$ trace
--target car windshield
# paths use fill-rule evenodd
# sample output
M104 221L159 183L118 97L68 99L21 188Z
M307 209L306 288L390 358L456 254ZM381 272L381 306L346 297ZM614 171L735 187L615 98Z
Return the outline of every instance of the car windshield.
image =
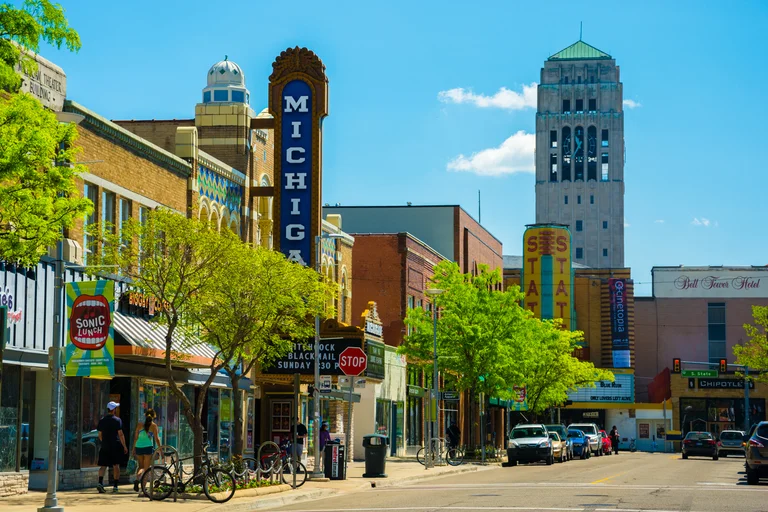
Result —
M543 429L534 427L532 428L517 428L513 429L511 437L514 439L526 438L531 437L544 437L544 433Z
M584 435L581 431L575 430L569 430L568 433L568 437L571 438L582 438L585 436Z
M555 432L549 432L548 437L549 435L549 438L555 441L560 441L560 439L559 435Z
M563 426L559 425L545 425L545 426L549 432L557 432L562 438L565 434L565 429Z
M725 431L720 435L721 440L742 440L744 435L742 432L736 431Z
M691 440L708 440L712 439L712 435L710 433L706 432L689 432L686 436L685 440L686 439Z
M596 435L597 431L595 427L591 425L579 425L578 428L583 432L588 435Z

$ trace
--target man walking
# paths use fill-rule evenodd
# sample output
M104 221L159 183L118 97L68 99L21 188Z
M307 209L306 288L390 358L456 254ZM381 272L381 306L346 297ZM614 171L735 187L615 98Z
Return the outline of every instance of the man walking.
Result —
M618 455L619 453L619 439L620 439L618 431L616 426L615 427L615 424L610 432L609 436L611 440L612 446L614 453Z
M108 414L99 421L98 428L98 437L101 442L98 460L99 469L97 489L99 493L106 493L103 483L104 476L110 465L113 469L112 477L113 479L113 493L117 493L120 474L120 464L125 456L129 453L122 428L122 420L114 413L121 404L111 401L107 404Z
M291 434L291 439L293 436L293 431L295 428L296 438L296 446L293 447L296 458L300 461L302 456L304 445L304 440L308 433L306 426L301 422L300 418L296 418L296 421L293 427Z

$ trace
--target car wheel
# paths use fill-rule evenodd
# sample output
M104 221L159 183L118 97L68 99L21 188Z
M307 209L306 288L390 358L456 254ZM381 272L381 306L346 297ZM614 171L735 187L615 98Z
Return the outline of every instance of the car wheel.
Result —
M751 470L748 468L746 472L747 479L747 483L750 485L757 485L759 482L759 477L757 471L753 470Z
M688 455L686 453L682 453L682 459L688 459Z
M513 466L511 467L517 466L518 462L517 460L510 460L509 462L509 466Z

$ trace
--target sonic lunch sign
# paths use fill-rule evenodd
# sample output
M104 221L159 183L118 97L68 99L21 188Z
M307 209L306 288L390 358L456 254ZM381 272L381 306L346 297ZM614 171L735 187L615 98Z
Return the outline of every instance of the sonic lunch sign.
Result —
M768 267L758 268L653 268L653 295L657 298L763 298L768 297Z

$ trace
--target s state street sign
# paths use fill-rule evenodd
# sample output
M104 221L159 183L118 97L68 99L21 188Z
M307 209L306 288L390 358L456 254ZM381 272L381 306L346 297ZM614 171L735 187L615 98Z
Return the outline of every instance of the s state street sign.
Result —
M364 351L358 347L348 347L340 354L339 361L339 367L345 375L352 376L358 376L367 368L367 357Z

